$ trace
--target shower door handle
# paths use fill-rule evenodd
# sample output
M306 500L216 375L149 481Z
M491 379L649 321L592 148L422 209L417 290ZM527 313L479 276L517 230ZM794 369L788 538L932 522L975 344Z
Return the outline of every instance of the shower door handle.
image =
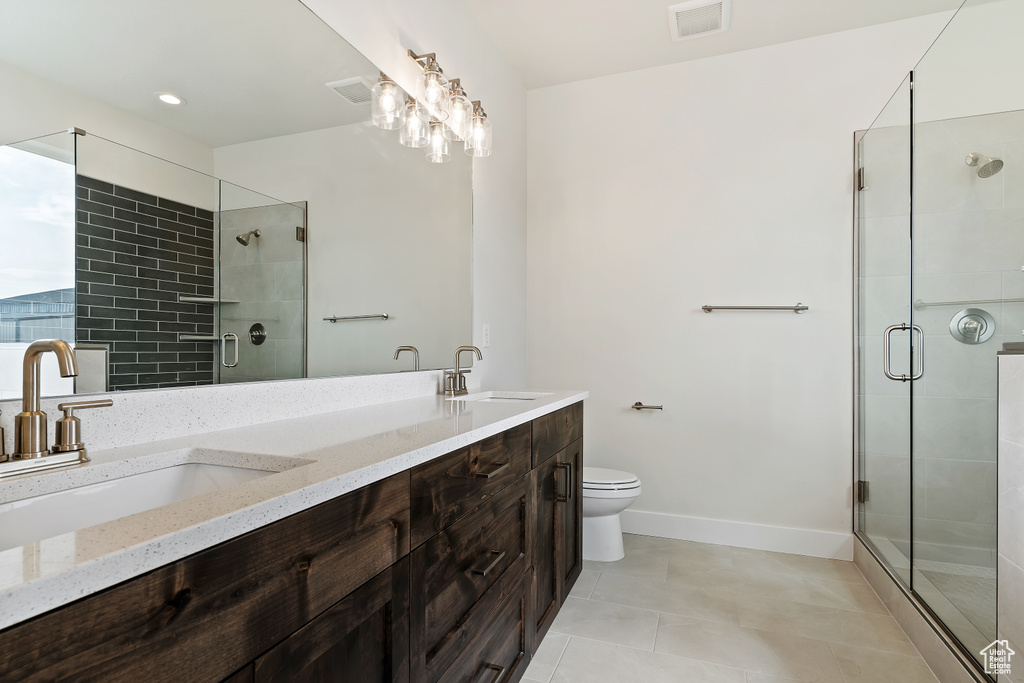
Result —
M229 332L223 334L221 337L221 362L224 367L232 368L237 366L239 361L239 341L238 336L234 333ZM227 343L229 339L234 340L234 359L232 363L227 363Z
M921 379L924 373L924 334L921 326L903 323L887 327L883 334L883 370L886 377L892 380L903 382ZM910 330L918 333L920 340L916 356L919 361L919 371L909 376L905 374L897 375L891 372L891 334L897 330L901 331Z

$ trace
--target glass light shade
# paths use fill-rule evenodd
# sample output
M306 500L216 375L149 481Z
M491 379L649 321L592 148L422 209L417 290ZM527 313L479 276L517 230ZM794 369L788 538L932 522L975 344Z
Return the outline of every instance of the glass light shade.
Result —
M421 84L420 100L427 108L439 111L445 108L445 103L448 96L448 82L435 62L431 60L425 68Z
M426 159L433 163L443 163L450 161L451 157L449 153L449 144L448 140L445 136L444 124L435 121L430 124L429 142L427 148Z
M423 118L422 108L414 101L410 101L406 106L403 113L404 122L400 131L399 140L401 144L413 148L422 148L427 146L429 142L429 129L428 122Z
M445 130L445 136L450 140L465 140L473 114L473 106L464 93L457 92L452 94L449 100L447 127Z
M371 90L371 121L376 127L387 130L397 130L402 128L405 122L404 117L407 99L404 91L393 81L382 77Z
M475 157L487 157L491 155L492 151L492 128L490 123L485 116L479 115L475 115L472 120L468 133L465 139L465 154Z

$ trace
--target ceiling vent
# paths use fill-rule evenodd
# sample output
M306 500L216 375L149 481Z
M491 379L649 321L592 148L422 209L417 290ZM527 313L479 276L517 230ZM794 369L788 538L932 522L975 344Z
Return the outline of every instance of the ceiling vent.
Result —
M669 7L669 21L673 41L679 41L710 34L721 32L729 28L731 8L731 0L693 0Z
M326 83L327 87L333 90L340 96L350 103L356 105L361 105L370 103L371 99L371 92L372 84L366 79L362 77L355 77L347 79Z

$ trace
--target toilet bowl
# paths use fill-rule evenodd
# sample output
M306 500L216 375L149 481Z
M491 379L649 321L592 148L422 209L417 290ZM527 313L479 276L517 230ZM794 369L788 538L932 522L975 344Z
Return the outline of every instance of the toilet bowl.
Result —
M620 513L631 505L641 493L641 483L638 477L630 473L612 469L584 466L582 479L583 515L583 556L585 560L608 562L624 558Z

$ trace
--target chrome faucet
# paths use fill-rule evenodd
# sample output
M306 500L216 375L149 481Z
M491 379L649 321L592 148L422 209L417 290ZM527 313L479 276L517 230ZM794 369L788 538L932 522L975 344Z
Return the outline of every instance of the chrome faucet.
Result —
M404 345L396 348L394 355L394 360L398 360L399 356L402 351L411 351L414 355L414 367L415 371L420 371L420 366L419 353L416 347L408 345Z
M456 349L454 359L453 370L446 370L444 376L444 392L446 396L460 396L468 393L466 386L465 375L472 371L467 369L464 370L459 368L459 360L461 352L467 351L474 352L478 360L482 360L482 353L476 346L461 346Z
M22 460L38 458L48 454L47 441L47 415L40 408L40 370L42 353L50 351L56 354L61 377L73 377L78 375L77 364L73 350L67 342L55 339L34 341L26 350L23 363L23 411L15 417L15 439L12 460Z
M79 419L73 415L73 410L108 406L113 404L109 399L60 404L57 408L64 412L64 417L56 422L56 444L51 452L47 446L47 415L40 408L40 370L42 354L51 351L56 355L61 377L77 377L77 364L73 349L68 343L61 340L39 340L32 343L25 352L23 364L23 410L15 418L14 451L9 459L0 455L0 478L83 463L90 461L81 440Z

